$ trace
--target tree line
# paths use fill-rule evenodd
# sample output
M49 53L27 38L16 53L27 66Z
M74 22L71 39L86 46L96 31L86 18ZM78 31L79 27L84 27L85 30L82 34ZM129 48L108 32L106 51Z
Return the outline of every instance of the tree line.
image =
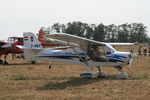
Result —
M78 21L74 21L76 22L68 22L67 24L63 24L57 23L53 24L50 28L50 32L54 32L61 33L61 32L66 33L83 37L94 40L104 42L137 42L141 43L148 42L150 41L150 37L149 39L147 32L148 34L147 27L145 26L141 23L130 23L132 24L127 23L119 25L112 24L108 25L104 25L103 23L97 24L99 25L93 24L89 24Z

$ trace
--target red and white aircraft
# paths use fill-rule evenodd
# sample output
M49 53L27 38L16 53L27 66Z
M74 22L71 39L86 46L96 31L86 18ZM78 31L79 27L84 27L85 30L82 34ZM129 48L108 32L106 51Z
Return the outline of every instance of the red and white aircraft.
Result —
M16 45L23 45L23 37L9 37L7 41L8 42L0 41L0 64L8 64L7 60L7 56L8 54L12 54L12 59L14 59L16 54L23 54L23 50L17 47ZM44 35L46 34L44 28L41 28L38 35L38 40L40 41L43 48L51 47L55 47L60 45L59 44L50 42L45 40L44 39ZM1 56L4 55L4 60L1 59ZM32 61L33 64L36 62Z

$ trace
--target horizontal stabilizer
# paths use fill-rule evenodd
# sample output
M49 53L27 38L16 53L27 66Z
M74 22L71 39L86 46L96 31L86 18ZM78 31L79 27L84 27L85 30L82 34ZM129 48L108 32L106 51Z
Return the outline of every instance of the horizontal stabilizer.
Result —
M42 50L44 48L38 48L32 47L28 47L17 45L16 46L21 49L25 49L36 50Z

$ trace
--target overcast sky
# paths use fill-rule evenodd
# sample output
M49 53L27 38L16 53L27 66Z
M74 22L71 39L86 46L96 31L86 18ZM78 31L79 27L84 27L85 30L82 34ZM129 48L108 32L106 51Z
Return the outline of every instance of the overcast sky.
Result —
M131 23L135 22L138 23L143 23L148 29L149 32L150 30L150 0L0 0L0 40L6 39L11 36L22 36L22 33L30 31L31 32L38 33L38 32L41 27L47 27L57 22L65 24L68 22L77 21L79 21L91 24L97 24L102 23L106 25L111 24L116 24Z

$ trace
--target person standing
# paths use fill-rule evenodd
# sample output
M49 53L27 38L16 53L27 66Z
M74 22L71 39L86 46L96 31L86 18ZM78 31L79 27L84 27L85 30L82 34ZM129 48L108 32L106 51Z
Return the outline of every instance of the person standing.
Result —
M141 55L142 51L142 47L140 46L138 49L138 55Z
M149 48L149 57L150 55L150 46Z
M130 52L133 53L134 53L134 48L132 47L130 47Z
M144 45L143 50L144 56L148 55L147 54L147 47L145 46Z

